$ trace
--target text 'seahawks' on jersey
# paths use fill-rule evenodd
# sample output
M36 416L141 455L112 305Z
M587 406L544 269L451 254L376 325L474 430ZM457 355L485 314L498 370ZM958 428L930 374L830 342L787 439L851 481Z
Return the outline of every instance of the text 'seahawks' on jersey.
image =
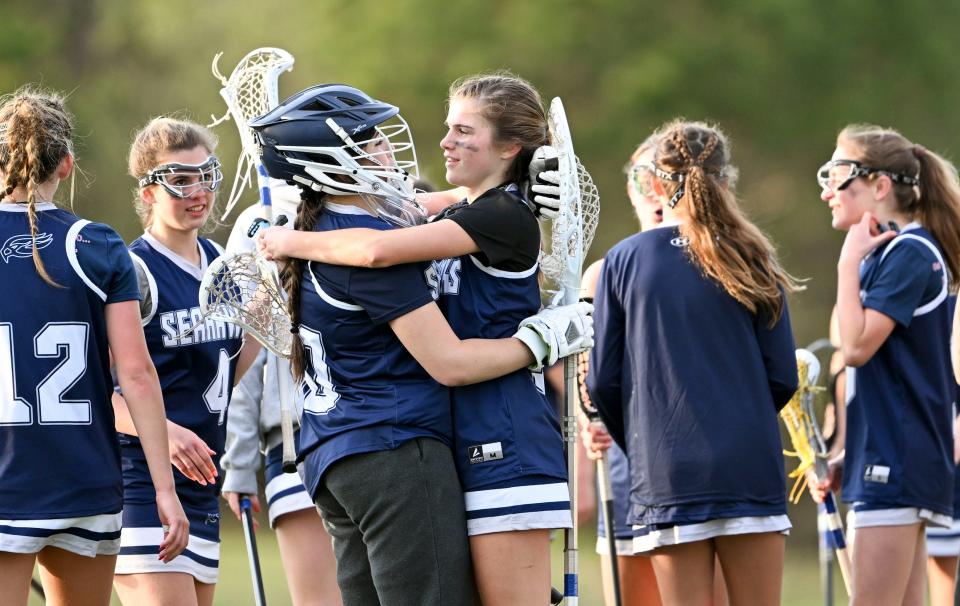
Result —
M215 321L202 321L198 303L199 284L204 270L222 251L210 241L200 237L201 267L191 266L146 232L128 247L135 263L146 273L150 288L144 299L150 306L143 320L147 344L159 377L168 419L194 432L215 452L222 453L224 447L226 411L233 384L237 353L242 345L242 331L237 325ZM144 472L136 482L126 481L125 500L153 500L153 491L142 450L136 437L122 435L123 456ZM216 491L190 480L175 470L177 492L185 506L195 501L204 503L216 497Z

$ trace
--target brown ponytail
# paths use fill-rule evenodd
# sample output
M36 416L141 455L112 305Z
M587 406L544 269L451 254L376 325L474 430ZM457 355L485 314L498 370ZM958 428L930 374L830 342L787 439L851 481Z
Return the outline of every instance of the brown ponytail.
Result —
M780 266L774 247L762 232L745 217L730 186L729 144L720 129L696 122L674 121L663 128L655 158L655 165L659 170L672 175L683 175L681 182L660 177L660 182L668 196L674 196L682 186L683 191L677 203L689 218L680 225L680 232L688 241L687 252L705 276L715 281L731 296L753 313L762 313L769 316L771 325L779 319L783 311L782 291L789 292L802 289L801 284Z
M892 181L893 191L899 211L922 224L931 234L943 249L945 261L948 265L952 291L960 285L960 184L955 166L942 157L920 145L911 142L895 130L871 125L848 125L838 136L838 142L852 148L858 157L852 158L871 168L919 178L919 186Z

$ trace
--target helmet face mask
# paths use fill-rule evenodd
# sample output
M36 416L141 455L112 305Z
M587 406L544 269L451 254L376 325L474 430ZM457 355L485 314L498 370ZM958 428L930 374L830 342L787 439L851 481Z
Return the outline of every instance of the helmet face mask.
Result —
M320 85L296 94L269 113L251 122L261 149L261 159L270 176L332 195L359 195L384 219L398 226L411 226L424 222L427 213L416 203L413 183L419 177L416 153L409 127L394 106L374 100L357 89L341 85Z

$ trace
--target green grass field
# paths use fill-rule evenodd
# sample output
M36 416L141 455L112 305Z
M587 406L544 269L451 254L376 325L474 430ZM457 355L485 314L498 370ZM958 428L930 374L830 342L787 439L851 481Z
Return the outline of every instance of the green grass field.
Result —
M782 605L787 606L820 606L823 602L819 587L819 577L815 535L811 525L795 520L797 527L788 541L784 576ZM220 581L216 591L215 604L222 606L239 606L254 603L242 528L228 510L224 510L221 555ZM579 535L580 559L580 603L584 606L603 606L600 577L599 560L595 553L595 523L583 524ZM274 534L266 528L265 516L257 538L268 603L274 606L290 604ZM554 541L554 586L562 587L562 535L558 534ZM846 603L838 570L835 575L835 604L839 606ZM42 601L33 595L29 605L41 605ZM796 507L791 509L791 515L800 513ZM120 602L115 597L112 603L119 606Z

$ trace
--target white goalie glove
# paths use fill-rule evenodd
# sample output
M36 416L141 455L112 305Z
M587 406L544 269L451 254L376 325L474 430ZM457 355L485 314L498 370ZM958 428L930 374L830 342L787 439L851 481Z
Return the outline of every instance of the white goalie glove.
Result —
M539 218L552 220L557 217L560 205L560 177L558 169L558 152L552 146L541 146L535 151L528 168L529 187L527 195L528 199L535 207L535 213Z
M514 337L520 340L530 349L537 361L528 367L532 370L539 370L545 365L552 365L560 359L592 348L594 343L593 334L593 305L584 301L574 304L545 308L535 315L524 319Z

